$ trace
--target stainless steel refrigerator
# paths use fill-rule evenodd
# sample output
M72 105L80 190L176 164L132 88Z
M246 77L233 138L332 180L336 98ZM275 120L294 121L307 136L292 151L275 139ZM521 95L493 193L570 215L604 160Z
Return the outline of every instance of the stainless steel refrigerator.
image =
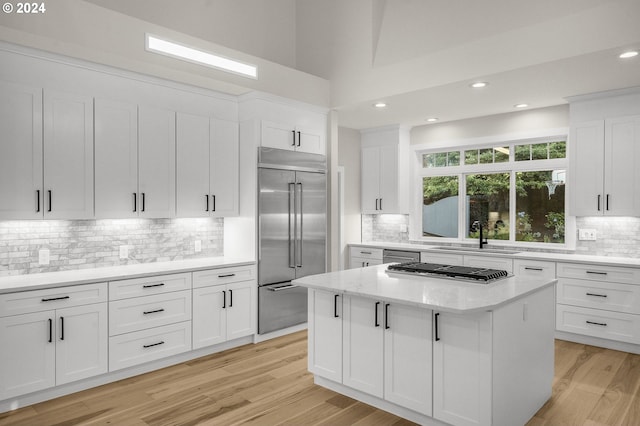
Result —
M294 278L326 272L326 157L321 155L295 152L270 148L260 148L258 167L258 284L258 332L262 334L307 322L307 289L290 284Z

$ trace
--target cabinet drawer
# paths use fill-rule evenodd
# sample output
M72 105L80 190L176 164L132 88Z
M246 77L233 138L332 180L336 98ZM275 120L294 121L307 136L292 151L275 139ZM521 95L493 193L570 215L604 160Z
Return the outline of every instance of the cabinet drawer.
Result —
M38 290L9 293L0 295L0 317L48 310L103 302L107 301L107 283L95 283Z
M631 343L640 344L640 316L632 314L620 313L588 308L570 306L557 304L556 325L557 330Z
M557 302L563 304L631 313L640 314L640 286L624 284L612 283L565 278L559 278L557 288Z
M191 320L191 290L183 291L115 301L109 303L109 335L111 336L184 321Z
M640 268L622 267L589 265L566 263L557 263L557 277L582 279L600 281L614 282L632 284L640 284Z
M109 282L109 300L116 300L135 297L158 294L189 289L191 288L191 273L183 273L179 274L165 275L116 281Z
M421 252L420 258L421 262L442 264L451 265L457 265L461 266L464 262L464 257L462 254L448 253L425 252Z
M368 259L379 260L382 262L383 256L383 250L378 248L358 247L350 247L350 257L356 257Z
M525 260L515 259L513 262L513 273L517 276L528 276L546 278L556 278L556 266L555 262L531 260Z
M468 255L464 255L464 266L468 266L493 269L504 270L509 273L513 273L513 260L508 258L485 256Z
M256 268L255 264L235 267L223 268L194 272L193 275L193 287L195 288L204 287L212 285L218 285L237 282L253 280L257 280Z
M382 264L382 260L368 258L358 257L351 257L350 262L350 268L358 268Z
M109 338L109 371L112 371L167 357L173 355L191 350L191 321L184 322L117 336Z

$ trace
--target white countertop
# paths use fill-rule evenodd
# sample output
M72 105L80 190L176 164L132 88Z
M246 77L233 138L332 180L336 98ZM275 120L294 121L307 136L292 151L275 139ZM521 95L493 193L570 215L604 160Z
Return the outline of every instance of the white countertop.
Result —
M74 285L150 276L154 275L195 271L216 268L254 264L254 260L222 257L212 257L162 262L158 262L86 269L0 277L0 294L68 285Z
M549 279L525 277L511 277L488 284L471 283L448 279L398 274L387 274L386 269L387 265L372 266L309 276L294 280L293 283L305 287L330 291L347 295L355 295L443 311L458 313L468 313L491 310L546 287L555 284L556 279Z
M519 259L544 260L548 261L592 264L596 264L604 266L619 266L640 267L640 258L585 255L573 253L562 253L540 252L526 251L515 248L504 249L511 251L520 251L516 254L510 253L496 253L501 249L489 248L489 250L494 250L497 252L487 252L472 249L468 251L462 250L446 250L438 249L439 246L422 244L400 243L370 242L372 243L353 243L348 245L355 247L381 248L427 252L431 251L435 252L455 254L492 256Z

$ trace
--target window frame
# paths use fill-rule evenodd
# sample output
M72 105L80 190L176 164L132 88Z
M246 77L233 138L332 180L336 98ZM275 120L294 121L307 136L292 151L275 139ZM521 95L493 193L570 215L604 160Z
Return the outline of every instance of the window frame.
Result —
M575 249L576 232L575 217L568 214L571 189L569 185L570 179L568 129L557 129L546 134L528 135L521 137L511 136L475 139L455 142L412 146L414 160L412 182L412 208L410 214L410 241L434 244L473 243L478 239L466 238L466 175L510 172L509 207L509 240L490 240L489 244L496 246L509 246L523 248L566 250ZM566 170L567 180L565 184L565 243L528 242L516 241L516 204L515 185L517 172L542 171L547 170ZM458 237L427 237L422 235L422 209L423 201L422 190L423 178L435 176L457 176L459 181L458 216ZM556 142L565 141L565 158L521 161L515 161L515 145ZM503 147L509 146L509 160L506 162L464 165L464 150ZM423 168L423 154L442 152L460 151L460 166Z

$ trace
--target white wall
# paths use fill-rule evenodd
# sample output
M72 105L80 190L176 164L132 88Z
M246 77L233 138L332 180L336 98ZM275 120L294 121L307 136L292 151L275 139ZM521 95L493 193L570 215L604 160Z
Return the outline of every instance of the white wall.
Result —
M338 132L338 164L344 167L344 219L343 223L345 244L361 242L361 211L360 154L360 132L349 128L339 127ZM345 265L348 265L348 259L345 259Z

